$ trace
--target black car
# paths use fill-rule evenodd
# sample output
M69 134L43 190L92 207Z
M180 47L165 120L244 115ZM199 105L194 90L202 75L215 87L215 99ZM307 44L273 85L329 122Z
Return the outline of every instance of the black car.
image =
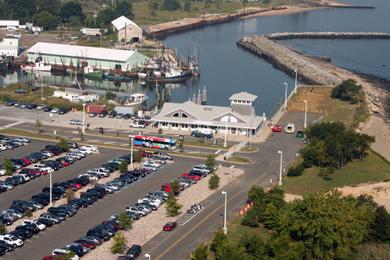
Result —
M60 115L65 114L69 112L69 109L67 108L60 108L58 112L58 114L62 114Z
M54 107L48 106L44 107L42 110L45 112L51 112L53 108Z
M87 199L83 198L77 198L72 200L68 203L71 205L77 205L78 208L85 208L89 206L89 201Z
M117 112L115 111L111 111L108 113L108 117L111 118L115 118L117 114Z
M8 249L7 248L2 246L1 244L0 247L0 256L1 256L5 255L8 251Z
M16 100L8 100L5 105L8 106L14 106L14 105L16 102Z
M39 218L35 221L39 224L43 224L47 227L50 227L54 225L55 223L56 225L56 222L47 218Z
M67 249L73 252L78 256L81 257L85 255L89 250L81 245L81 244L74 243L72 244L71 244L67 246L66 245L66 250Z
M14 250L15 248L15 247L9 244L8 244L4 241L0 241L0 247L4 248L8 251L6 252L10 252Z
M108 241L111 237L110 233L105 230L104 228L99 228L101 227L97 226L87 232L87 236L92 236L96 237L105 241Z
M132 115L127 113L128 114L125 114L123 115L123 119L130 119Z
M79 184L83 186L86 186L90 182L88 177L84 177L84 176L82 177L76 178L72 181L75 183Z
M44 206L47 206L49 203L50 202L49 199L44 198L40 197L34 197L36 198L32 198L31 202L32 201L36 203L40 204Z
M142 251L142 247L139 245L135 244L133 245L127 250L126 255L127 256L133 258L133 259L139 257L141 255Z
M103 118L107 116L109 114L105 111L103 111L99 113L98 116L99 118Z
M34 225L27 224L25 225L21 225L16 227L15 230L27 230L31 232L33 233L31 234L36 234L40 232L39 228Z

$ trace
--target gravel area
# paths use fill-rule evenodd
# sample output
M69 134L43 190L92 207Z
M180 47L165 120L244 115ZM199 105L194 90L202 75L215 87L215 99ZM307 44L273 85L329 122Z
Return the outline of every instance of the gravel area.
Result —
M123 231L127 242L127 246L129 247L134 244L138 244L142 246L150 240L160 232L162 231L162 226L167 222L174 221L180 217L192 205L201 202L214 193L220 191L220 189L235 179L240 177L244 173L241 169L219 168L216 173L220 178L219 190L210 190L208 187L208 181L210 176L204 178L197 183L191 186L182 192L181 193L178 198L178 202L182 205L182 213L175 217L167 217L165 205L163 205L156 211L134 222L131 230L127 231ZM88 260L94 260L115 259L117 255L113 255L110 251L110 248L114 240L111 239L100 246L82 258Z

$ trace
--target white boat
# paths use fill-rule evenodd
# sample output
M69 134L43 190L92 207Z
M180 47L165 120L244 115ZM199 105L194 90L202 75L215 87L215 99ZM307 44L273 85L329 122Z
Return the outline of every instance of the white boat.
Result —
M130 97L128 101L125 105L128 106L133 106L141 104L146 100L146 98L145 94L141 93L135 93L131 95L130 96Z
M51 71L51 65L45 65L43 61L39 61L41 62L32 63L27 65L22 66L22 69L26 71Z
M138 74L138 78L141 79L145 79L147 75L146 73L139 72Z

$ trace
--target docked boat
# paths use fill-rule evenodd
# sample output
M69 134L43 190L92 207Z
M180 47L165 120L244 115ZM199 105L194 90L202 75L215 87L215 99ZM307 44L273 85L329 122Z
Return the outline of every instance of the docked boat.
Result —
M93 81L101 81L103 78L103 72L100 70L95 70L94 68L88 67L84 67L84 78L86 78Z
M51 65L45 65L43 61L41 61L34 63L30 63L26 65L22 65L22 69L26 71L46 71L50 72L52 68Z
M141 93L133 93L135 94L131 94L128 100L125 104L127 106L134 106L142 104L146 99L146 98L145 94Z
M158 76L156 74L152 74L152 75L146 77L146 82L149 83L177 83L186 81L187 77L188 77L188 73L185 72L180 69L172 69L168 71L160 74L162 75Z

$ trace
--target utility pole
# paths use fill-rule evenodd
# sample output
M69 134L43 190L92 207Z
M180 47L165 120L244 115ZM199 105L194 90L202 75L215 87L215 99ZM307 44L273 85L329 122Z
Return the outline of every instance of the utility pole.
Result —
M280 167L279 176L279 180L278 185L281 186L282 184L282 170L283 164L282 166L283 158L283 153L282 151L278 151L278 152L280 155Z
M304 129L306 129L307 125L307 102L308 104L307 100L305 100L303 101L305 106L304 117Z
M284 110L287 110L287 94L288 90L287 92L288 87L288 84L286 83L284 83L285 87L285 95L284 106Z
M295 70L294 69L295 75L294 90L295 95L297 92L297 84L298 86L297 79L297 72L299 71Z
M221 194L224 195L224 219L223 230L225 235L227 235L227 225L226 221L227 209L227 193L226 191L222 191Z

